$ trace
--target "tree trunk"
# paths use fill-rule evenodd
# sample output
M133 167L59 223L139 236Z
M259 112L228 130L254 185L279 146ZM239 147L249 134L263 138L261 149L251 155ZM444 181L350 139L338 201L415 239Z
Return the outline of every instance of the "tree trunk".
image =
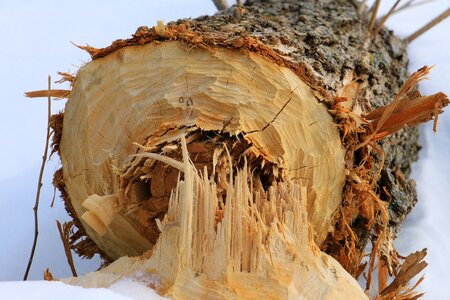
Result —
M415 127L400 128L433 118L449 100L442 94L424 97L412 89L428 71L425 67L407 82L407 56L405 43L383 28L376 34L368 29L368 22L352 1L274 1L254 0L211 16L182 20L165 25L160 22L154 28L140 27L131 39L116 41L106 49L83 47L94 59L78 71L73 84L64 114L54 117L54 149L59 152L64 167L55 175L55 183L61 191L68 210L78 228L71 241L72 248L88 258L97 252L114 263L97 274L67 281L87 285L93 277L96 285L105 286L123 276L141 270L160 280L154 286L160 293L176 299L208 298L339 299L362 299L366 296L355 280L361 273L362 252L369 239L375 243L372 258L379 255L390 274L400 267L392 242L398 227L417 200L414 182L408 179L411 163L417 159L418 132ZM386 286L380 285L379 296L387 296Z

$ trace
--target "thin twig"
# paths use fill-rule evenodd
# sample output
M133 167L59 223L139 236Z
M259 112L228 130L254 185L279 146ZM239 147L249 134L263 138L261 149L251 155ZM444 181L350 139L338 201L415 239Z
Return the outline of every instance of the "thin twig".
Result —
M229 4L228 4L227 0L212 0L216 7L219 11L224 10L229 8Z
M406 42L409 43L410 43L415 39L435 26L445 19L450 16L450 8L448 8L448 9L438 16L421 28L406 38Z
M66 227L67 223L64 224L64 229L63 231L63 227L59 221L56 221L58 229L64 248L67 260L71 270L73 276L77 278L77 273L74 264L72 254L70 250L70 247L68 242L67 239L66 233L68 229Z
M376 0L374 8L372 14L369 24L368 28L369 32L372 32L373 28L374 27L378 12L381 1L382 0Z
M391 8L387 14L382 17L378 23L378 24L373 33L374 37L376 35L383 26L387 20L394 12L396 8L401 1L402 0L397 0L393 6Z
M56 186L54 186L52 201L50 205L51 208L53 208L56 196Z
M33 209L34 213L34 228L35 226L34 238L29 260L24 276L23 280L25 281L28 279L28 275L32 264L37 243L39 233L38 226L38 211L40 195L42 184L43 175L48 154L49 143L50 137L50 129L51 107L51 97L50 93L51 89L51 78L52 77L48 76L48 99L47 122L47 128L45 148L44 153L42 159L42 163L39 175L38 183L35 201L35 205Z
M395 10L393 14L395 14L404 10L407 9L419 6L425 4L435 1L436 0L425 0L414 4L415 0L410 0L403 5L397 9Z

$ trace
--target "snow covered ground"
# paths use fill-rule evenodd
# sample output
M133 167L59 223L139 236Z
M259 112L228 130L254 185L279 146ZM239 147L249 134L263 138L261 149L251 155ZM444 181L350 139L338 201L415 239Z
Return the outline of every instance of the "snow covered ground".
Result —
M131 1L83 0L74 2L51 0L34 1L30 0L0 0L0 99L1 103L0 118L0 167L0 237L0 281L17 281L22 279L28 258L33 236L33 210L35 189L45 137L46 100L25 100L23 92L33 90L46 89L48 74L57 80L56 71L76 71L78 67L89 60L89 55L70 44L70 40L78 44L88 43L98 47L109 45L113 40L130 36L139 25L155 25L158 19L168 21L183 17L214 13L215 9L210 0ZM400 253L406 254L426 246L429 250L428 261L430 265L426 270L426 279L422 286L428 293L425 299L444 299L448 296L445 290L450 280L448 269L450 265L450 238L447 233L450 223L450 186L447 181L450 176L450 160L447 155L450 144L450 111L440 117L438 135L433 134L430 125L422 127L422 145L421 160L414 167L413 175L418 184L419 203L407 220L397 243ZM42 271L49 267L55 277L71 276L56 227L55 220L67 220L61 201L56 200L54 209L49 207L53 194L51 183L53 171L58 167L58 157L50 161L45 173L40 212L40 236L36 255L30 276L33 280L42 279ZM88 291L58 283L37 282L0 282L0 299L51 299L56 298L75 299L124 299L123 291L135 290L134 300L144 297L159 297L137 282L125 281L118 284L110 290L101 289ZM450 19L446 21L412 43L410 47L411 72L425 65L437 64L432 73L431 80L421 85L423 93L428 94L442 91L450 95L450 85L447 78L450 71ZM387 24L403 38L450 6L448 0L437 0L429 4L397 14ZM99 265L99 260L84 261L77 259L75 263L79 274L95 270ZM63 108L63 102L54 102L54 113ZM386 11L394 1L385 0L382 9Z
M140 283L130 280L121 280L107 289L103 288L89 289L68 285L61 282L51 281L25 281L27 282L8 281L0 282L0 299L17 300L31 299L36 300L62 299L67 300L97 300L101 299L116 300L154 300L167 299L160 296L153 290Z

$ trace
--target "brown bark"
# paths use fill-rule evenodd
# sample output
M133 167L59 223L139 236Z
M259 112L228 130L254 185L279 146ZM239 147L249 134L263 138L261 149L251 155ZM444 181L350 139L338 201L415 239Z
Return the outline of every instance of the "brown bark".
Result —
M292 264L292 272L303 274L300 265L331 269L319 262L332 256L355 278L361 274L362 250L369 239L375 243L372 259L380 253L387 270L392 273L399 265L395 250L391 248L396 231L417 200L414 183L409 177L411 163L417 159L418 131L415 127L399 128L437 117L448 101L445 94L424 98L412 89L428 70L420 72L407 83L407 45L383 27L374 35L368 29L368 24L351 1L273 1L249 0L245 7L230 8L213 16L158 25L152 28L142 27L129 39L116 41L106 48L81 47L91 54L93 61L80 69L73 83L62 123L56 121L54 147L59 153L64 166L56 182L78 229L77 238L86 233L81 245L72 240L72 247L88 257L100 250L110 260L147 253L148 267L156 268L171 289L170 295L181 299L186 296L177 289L188 280L191 271L207 274L197 283L205 289L220 282L220 298L234 292L245 298L245 290L238 278L230 277L226 283L205 265L196 263L196 257L207 254L214 257L218 248L199 248L189 257L167 251L165 259L184 259L189 272L182 268L155 267L156 260L151 251L166 251L169 243L179 250L195 243L192 236L204 234L205 243L224 226L238 226L239 221L225 218L226 207L242 217L228 202L235 198L232 175L248 169L249 200L258 203L260 196L267 200L274 188L280 196L277 213L263 205L255 207L242 203L244 211L265 216L258 226L245 223L240 232L254 236L271 228L271 220L280 219L278 226L295 231L293 239L309 245L312 256L306 255L303 248L280 254L280 262ZM187 210L200 221L209 214L195 209L202 203L199 199L214 202L215 230L202 228L182 212ZM266 272L279 276L263 259L244 255L246 244L235 235L228 247L244 247L238 259L258 262ZM290 187L305 186L304 205L294 210L283 195L291 193ZM169 202L182 206L179 193L195 194L194 207L171 211ZM187 183L204 188L214 186L215 201L197 192L184 190ZM274 249L271 242L280 238L275 233L264 238L268 243L253 241L267 256ZM200 183L198 176L186 177L189 172L187 157L183 151L188 152L193 165L207 182ZM312 296L296 285L306 274L288 278L301 296ZM315 283L325 291L342 289L326 280ZM308 231L302 231L289 222L291 213ZM222 264L229 267L236 258L228 251ZM184 244L174 240L175 235L189 240ZM344 270L339 269L336 277L347 278ZM348 289L356 283L345 280ZM185 221L182 226L170 217ZM280 229L280 237L290 235ZM303 257L291 261L289 255ZM185 148L180 134L187 138ZM175 223L176 231L167 230ZM246 272L258 272L250 267Z

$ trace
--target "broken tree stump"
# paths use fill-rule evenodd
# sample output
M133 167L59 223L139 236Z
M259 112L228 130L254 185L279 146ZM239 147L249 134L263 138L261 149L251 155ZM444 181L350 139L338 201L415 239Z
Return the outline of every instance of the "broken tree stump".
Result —
M371 31L364 11L354 1L272 1L254 0L211 16L139 28L131 39L116 41L106 48L81 47L91 54L93 61L82 67L73 78L65 74L64 79L72 82L72 90L53 92L69 98L64 113L53 117L54 149L60 155L63 167L55 175L55 182L78 229L71 238L71 247L86 258L99 253L108 261L117 261L98 273L67 281L76 284L104 286L140 270L158 278L157 291L176 299L211 297L215 299L269 297L280 299L317 296L321 299L362 298L366 296L355 280L363 271L363 250L369 239L374 245L369 264L370 275L376 258L383 262L380 278L394 274L402 266L392 243L399 226L416 201L415 184L408 178L411 163L417 159L417 129L411 126L437 117L449 100L443 93L424 97L414 88L430 71L426 66L408 79L406 44L384 28ZM380 279L379 296L404 292L407 282L396 282L395 288ZM412 271L401 278L412 279ZM371 290L369 274L366 291Z

